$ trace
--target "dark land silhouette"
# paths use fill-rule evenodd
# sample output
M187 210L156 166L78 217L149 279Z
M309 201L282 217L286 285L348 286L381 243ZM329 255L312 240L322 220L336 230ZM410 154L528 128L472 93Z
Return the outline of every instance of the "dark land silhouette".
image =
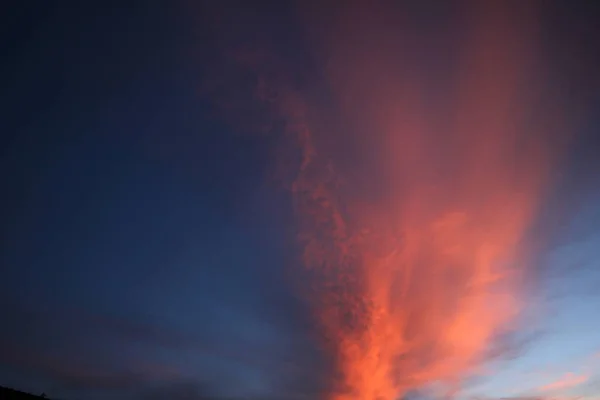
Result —
M36 395L24 392L14 389L6 387L0 386L0 400L39 400L43 399L52 400L44 394Z

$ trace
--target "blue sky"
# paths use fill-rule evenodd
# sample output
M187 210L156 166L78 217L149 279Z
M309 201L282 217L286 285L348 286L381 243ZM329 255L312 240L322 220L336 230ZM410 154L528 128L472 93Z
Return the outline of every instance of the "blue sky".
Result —
M535 303L527 305L532 309L526 313L532 316L526 320L530 327L542 333L538 336L519 357L490 368L491 376L484 379L482 383L468 390L467 394L485 397L570 396L594 399L599 397L600 338L598 334L598 323L595 317L600 300L597 289L600 279L597 251L600 245L600 236L597 234L567 246L560 247L552 252L548 262L558 265L563 272L549 278L547 284ZM569 387L543 390L544 387L567 378L571 374L582 377L583 382ZM585 264L585 269L569 267L572 262Z

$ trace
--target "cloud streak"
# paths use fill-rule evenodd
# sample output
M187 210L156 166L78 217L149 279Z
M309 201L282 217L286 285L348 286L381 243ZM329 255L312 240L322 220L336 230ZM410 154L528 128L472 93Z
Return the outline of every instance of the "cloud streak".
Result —
M588 374L580 374L568 373L555 381L547 384L541 387L540 390L545 392L552 391L557 391L571 388L576 387L587 382L590 377Z

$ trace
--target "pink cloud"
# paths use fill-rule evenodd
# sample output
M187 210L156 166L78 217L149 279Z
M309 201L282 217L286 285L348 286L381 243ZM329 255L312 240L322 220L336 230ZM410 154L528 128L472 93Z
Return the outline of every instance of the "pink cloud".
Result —
M590 375L584 374L579 374L567 373L559 379L540 388L541 391L549 391L565 389L574 387L579 385L588 381Z

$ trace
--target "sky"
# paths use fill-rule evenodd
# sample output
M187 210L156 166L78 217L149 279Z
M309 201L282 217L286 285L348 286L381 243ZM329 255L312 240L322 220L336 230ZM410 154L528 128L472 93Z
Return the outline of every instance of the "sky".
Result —
M300 264L313 262L298 244L296 232L311 229L299 222L293 211L308 206L283 189L272 158L278 135L260 134L262 106L246 93L249 79L242 68L232 67L221 55L265 39L308 81L316 63L303 61L307 54L295 40L299 27L289 21L294 12L283 3L252 10L237 3L237 12L203 2L38 2L32 6L13 1L2 15L2 64L0 175L3 190L0 292L0 385L65 400L90 399L296 398L341 400L329 395L343 348L323 347L322 335L336 333L339 327L315 322L315 304L327 297L306 296L305 281L315 279ZM567 1L545 3L542 41L549 50L561 111L567 124L556 123L558 135L572 138L561 153L560 165L541 202L544 209L532 236L543 242L533 255L537 266L515 340L503 356L484 365L482 375L469 381L455 394L460 398L521 398L600 399L600 324L594 316L600 304L600 210L600 168L594 150L600 146L598 51L597 5ZM415 26L435 26L448 10L436 12L422 8ZM300 173L295 182L312 191L308 178ZM278 61L270 61L269 71L285 70ZM440 54L453 47L433 46ZM276 121L269 129L282 132ZM438 311L437 302L424 310ZM352 79L354 70L341 69ZM355 57L352 50L339 56Z

